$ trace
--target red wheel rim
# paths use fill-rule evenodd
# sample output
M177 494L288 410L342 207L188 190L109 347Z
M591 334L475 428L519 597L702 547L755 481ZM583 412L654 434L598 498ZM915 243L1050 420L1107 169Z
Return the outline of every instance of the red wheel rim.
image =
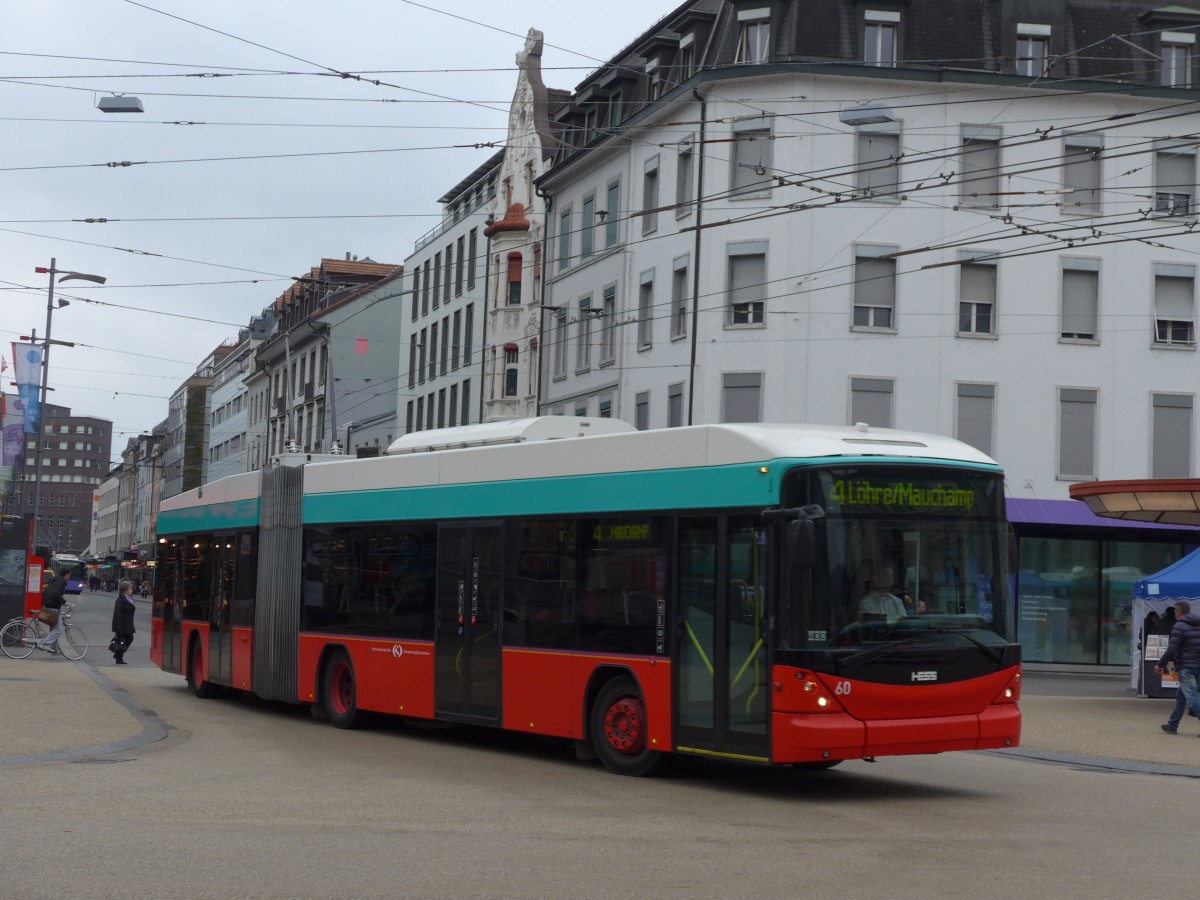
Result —
M335 666L331 680L331 700L335 713L339 715L345 715L351 708L354 698L354 687L352 670L345 662L337 662Z
M613 703L606 712L604 720L604 733L609 746L621 753L634 756L645 748L645 713L641 700L635 697L624 697Z

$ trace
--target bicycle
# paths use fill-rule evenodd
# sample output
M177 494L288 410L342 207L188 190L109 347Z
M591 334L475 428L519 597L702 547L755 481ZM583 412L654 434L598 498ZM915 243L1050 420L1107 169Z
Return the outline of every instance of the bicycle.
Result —
M37 648L49 653L39 643L49 634L49 627L38 619L35 613L26 618L16 617L7 622L0 631L0 648L7 657L14 659L28 658ZM58 651L66 658L74 661L82 659L90 646L81 628L68 621L71 617L72 604L65 603L59 611L63 627L58 643Z

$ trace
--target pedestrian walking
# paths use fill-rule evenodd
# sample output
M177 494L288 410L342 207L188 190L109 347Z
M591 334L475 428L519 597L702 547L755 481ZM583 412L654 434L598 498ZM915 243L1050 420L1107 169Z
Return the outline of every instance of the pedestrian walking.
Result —
M134 622L136 603L133 597L133 583L127 580L120 583L118 596L115 601L112 621L113 641L110 648L114 655L115 665L125 665L124 655L132 642L135 631Z
M1155 672L1161 674L1165 671L1172 670L1178 672L1178 686L1175 706L1167 723L1161 725L1162 731L1175 735L1188 706L1195 715L1200 716L1200 698L1197 681L1200 676L1200 616L1192 613L1189 601L1180 599L1174 605L1175 623L1170 633L1167 649L1155 667Z
M66 581L53 570L47 569L45 573L50 579L43 592L42 605L42 611L38 614L41 620L50 626L50 631L40 643L38 647L54 655L58 652L57 642L63 631L63 625L60 611L65 603Z

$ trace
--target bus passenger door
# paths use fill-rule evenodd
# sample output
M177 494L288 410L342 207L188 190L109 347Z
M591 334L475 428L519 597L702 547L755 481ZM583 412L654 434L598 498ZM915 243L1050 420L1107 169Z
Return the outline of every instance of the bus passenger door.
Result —
M679 519L679 621L675 673L676 747L680 752L767 761L770 755L769 735L770 683L766 646L767 540L762 518L749 516L680 517Z
M456 525L439 527L437 546L437 595L435 637L435 706L438 714L461 720L499 722L500 673L499 632L503 568L502 527L492 524Z

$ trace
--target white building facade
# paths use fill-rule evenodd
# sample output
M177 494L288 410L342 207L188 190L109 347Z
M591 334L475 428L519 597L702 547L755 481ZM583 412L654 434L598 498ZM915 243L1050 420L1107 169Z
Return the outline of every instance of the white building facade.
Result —
M479 422L487 256L487 229L503 150L489 158L439 199L443 211L438 225L417 240L414 251L404 262L404 302L400 330L401 347L397 385L398 434Z
M957 436L996 457L1008 472L1009 513L1020 539L1021 577L1039 589L1017 590L1019 636L1033 662L1098 665L1127 663L1128 582L1179 556L1184 539L1179 532L1110 526L1067 497L1070 483L1091 479L1188 476L1196 473L1195 408L1196 159L1200 140L1185 136L1194 74L1193 37L1200 13L1145 9L1136 34L1108 3L1033 3L978 5L959 3L714 2L682 5L581 85L563 118L566 149L539 185L551 197L540 391L542 413L621 417L641 428L742 421L865 423Z

